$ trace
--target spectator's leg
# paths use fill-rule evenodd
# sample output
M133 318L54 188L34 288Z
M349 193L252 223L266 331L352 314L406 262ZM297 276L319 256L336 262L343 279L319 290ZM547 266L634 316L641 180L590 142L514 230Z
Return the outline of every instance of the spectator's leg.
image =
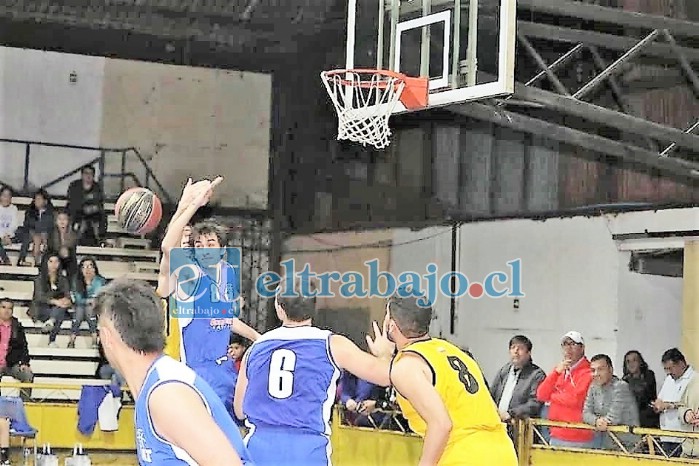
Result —
M55 340L60 330L61 324L66 318L66 310L62 308L54 307L51 311L51 318L46 322L53 322L53 325L49 332L49 346L56 346Z
M9 369L8 374L22 383L32 383L34 379L34 375L29 366L25 366L15 365ZM25 402L31 399L32 388L23 388L19 390L21 399Z
M2 417L4 418L0 418L0 464L5 464L9 465L9 456L10 434L10 419Z
M11 263L4 246L1 241L0 243L0 265L11 265Z
M77 305L73 317L70 339L68 344L68 348L74 348L76 338L79 332L80 326L83 321L86 320L86 310L85 306Z
M90 306L86 308L86 316L89 329L91 334L92 340L92 348L97 350L98 346L97 319L94 311L94 307Z
M114 375L117 372L108 364L103 364L99 369L99 375L100 379L103 379L108 380L112 379Z
M24 266L28 265L25 260L29 250L29 246L32 241L32 232L25 232L21 238L21 246L18 260L17 265L20 266ZM38 266L39 262L34 262ZM33 246L36 248L36 245Z

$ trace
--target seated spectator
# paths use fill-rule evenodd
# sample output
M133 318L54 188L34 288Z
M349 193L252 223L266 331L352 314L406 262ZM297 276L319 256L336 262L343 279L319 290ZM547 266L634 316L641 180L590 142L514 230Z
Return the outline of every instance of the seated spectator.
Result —
M681 400L682 407L680 411L680 416L684 429L691 432L696 432L699 428L699 377L693 377L689 383ZM682 444L682 457L694 459L699 459L699 440L695 439L686 439Z
M589 362L585 355L585 346L583 336L578 331L570 331L563 336L561 345L563 350L563 360L546 377L539 386L537 390L537 399L542 402L549 402L548 420L576 423L581 423L583 419L583 409L588 390L592 380L592 375ZM594 431L569 428L550 427L550 445L554 446L578 448L589 448L594 446Z
M12 265L5 249L8 246L21 240L17 236L17 232L19 225L19 213L17 208L12 202L13 193L10 187L5 186L0 189L0 265Z
M24 329L22 325L17 318L13 316L14 302L7 298L0 298L0 377L7 374L22 383L32 383L34 378L33 374L30 367L30 360L27 341ZM22 400L27 401L31 396L31 388L23 388L19 390ZM0 450L5 445L0 444Z
M55 223L54 227L50 233L48 243L48 252L58 255L61 262L62 269L66 271L69 280L73 280L77 272L76 248L78 239L77 234L70 229L70 222L68 214L64 211L60 211L55 216Z
M656 399L652 404L656 413L660 413L660 429L664 430L679 431L685 430L680 415L679 409L681 405L681 400L689 383L695 375L695 371L686 362L684 355L676 347L666 351L661 358L662 363L667 376ZM671 437L661 437L661 446L664 452L670 457L680 457L682 453L681 443L683 439L678 437Z
M632 350L627 352L624 357L623 374L623 380L628 383L635 397L639 411L640 421L640 426L646 428L659 428L659 417L650 404L657 398L657 388L655 374L648 366L641 354L637 350Z
M104 197L101 185L95 179L95 168L91 165L85 165L81 171L81 179L73 181L69 186L67 195L68 201L67 209L73 225L73 230L78 232L79 244L96 246L100 244L106 232L106 216L104 210ZM91 237L90 242L86 240L88 233Z
M44 322L43 333L49 333L49 347L58 347L55 341L62 323L68 316L68 312L73 307L70 295L70 285L68 280L62 273L61 264L57 254L47 254L34 283L34 295L32 304L33 308L31 316L34 320Z
M96 261L92 258L83 258L78 267L78 272L73 285L72 296L75 307L73 318L70 340L68 344L68 348L75 348L75 341L79 332L80 326L83 321L87 321L92 338L92 348L97 349L98 344L97 329L97 323L93 306L95 296L106 283L106 279L100 275Z
M34 265L38 267L41 263L41 254L46 251L48 244L48 237L53 228L54 222L54 217L53 206L47 192L43 190L39 190L35 194L33 199L25 214L24 223L24 232L17 266L28 266L32 265L25 261L29 248L30 244L33 244Z
M528 337L521 335L517 335L510 339L509 345L510 361L504 365L496 375L490 387L490 392L498 408L501 420L508 424L508 432L514 439L514 433L511 427L515 419L524 419L537 416L541 410L543 403L537 399L536 394L537 388L546 376L543 370L532 362L531 352L533 345Z
M348 423L355 426L372 427L373 425L367 417L378 409L376 404L384 389L368 382L357 378L356 376L346 371L343 371L340 378L341 394L340 401L346 410L346 414L345 418ZM383 416L379 415L374 417L374 421L377 425L381 423Z
M599 432L606 432L608 427L613 425L632 426L639 426L639 413L635 398L627 383L617 378L613 373L613 367L611 359L606 354L599 354L590 359L593 381L586 397L583 412L583 419L585 423L595 426ZM618 450L618 446L610 435L602 434L598 437L595 446L607 450ZM619 440L627 450L632 449L640 439L635 434L616 434Z
M229 344L227 352L227 356L232 363L236 373L239 373L242 360L244 354L250 344L249 340L236 333L231 333L231 336L229 340Z

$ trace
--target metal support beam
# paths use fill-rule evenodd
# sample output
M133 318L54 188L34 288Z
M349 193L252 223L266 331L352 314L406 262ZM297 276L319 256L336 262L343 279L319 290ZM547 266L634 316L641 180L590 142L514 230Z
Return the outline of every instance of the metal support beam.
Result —
M552 73L556 71L560 67L566 64L578 53L584 49L583 44L578 44L555 61L544 70L541 71L526 83L526 85L531 85L537 82L542 78L548 74L547 70Z
M639 42L603 71L596 76L572 96L576 99L580 99L593 90L614 73L622 66L638 54L652 42L653 42L660 33L661 32L655 29L652 33Z
M583 30L519 20L517 24L517 30L527 37L548 40L555 40L563 43L594 45L600 48L625 52L638 43L636 39L628 37ZM647 55L672 61L673 49L669 44L659 43L652 43L643 51ZM699 62L699 49L679 47L682 52L690 63Z
M518 40L522 43L527 51L546 75L557 90L560 93L564 95L571 95L558 78L545 62L539 53L535 49L525 36L518 32L517 35Z
M676 142L680 147L699 152L699 137L685 132L679 129L662 125L640 118L618 112L589 103L554 93L516 83L514 96L519 99L541 104L550 109L563 113L583 118L587 120L636 134L642 135L663 141Z
M674 142L670 145L660 153L661 158L662 157L667 157L678 147L677 143ZM687 134L691 134L695 132L699 126L699 120L696 122L689 128L685 131Z
M697 96L699 97L699 78L688 61L683 50L679 47L674 38L666 29L663 33L666 40L667 40L680 63L683 70L686 74L692 85Z
M699 182L699 165L688 161L670 158L662 158L656 153L635 146L548 122L475 102L448 106L448 110L461 115L490 122L517 130L541 136L604 154L646 167L651 167L686 181Z

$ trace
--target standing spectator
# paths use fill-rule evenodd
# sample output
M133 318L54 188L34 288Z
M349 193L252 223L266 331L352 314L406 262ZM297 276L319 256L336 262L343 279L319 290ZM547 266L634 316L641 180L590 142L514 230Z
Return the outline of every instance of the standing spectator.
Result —
M41 255L47 249L48 243L48 237L53 228L54 222L54 216L53 207L48 193L44 190L39 190L35 194L33 199L25 214L24 223L24 233L18 261L18 266L31 266L25 260L29 249L29 245L33 244L34 265L37 267L41 264Z
M699 432L699 377L693 377L686 389L681 401L682 405L680 418L685 429L690 432ZM682 444L682 456L686 458L699 459L699 440L693 439L686 439Z
M60 260L56 254L47 254L34 284L33 308L31 318L45 323L42 332L49 333L49 346L54 347L58 346L55 341L61 325L66 318L68 311L72 306L70 295L70 284L67 278L62 275Z
M95 259L87 257L82 259L78 267L78 272L73 287L72 295L75 308L72 325L70 340L68 344L68 348L75 348L75 341L82 322L87 321L92 338L92 348L97 349L98 345L96 317L94 313L94 299L99 291L106 283L106 279L100 275Z
M593 378L593 383L590 387L585 402L583 412L583 419L585 423L595 426L599 432L606 432L608 427L613 425L634 426L639 426L639 414L636 401L627 383L619 379L614 375L612 362L608 355L598 354L590 359ZM596 446L608 450L617 450L618 446L609 435L601 434L596 442ZM638 436L631 434L620 434L617 439L628 449L632 449L639 440Z
M75 230L78 234L80 245L99 245L106 232L106 216L104 212L104 197L101 185L95 179L95 168L91 165L85 165L81 171L81 179L73 181L69 186L67 195L68 201L67 209ZM85 236L88 232L92 237L91 243L85 242Z
M57 254L60 260L62 269L66 271L70 281L74 278L77 272L76 248L78 239L77 234L70 229L70 220L67 212L61 211L56 216L55 221L55 225L49 236L49 253Z
M537 398L542 402L549 402L548 419L555 421L561 421L575 423L581 423L583 419L583 408L592 377L589 360L585 356L585 346L583 336L578 331L570 331L563 336L561 345L563 350L563 360L546 377L537 389ZM568 428L550 427L550 445L555 446L579 448L589 448L594 446L594 431Z
M13 193L11 188L5 186L0 189L0 265L11 265L11 262L5 250L6 247L19 240L15 235L19 226L19 213L17 208L12 202Z
M546 376L544 372L540 367L533 363L531 353L533 345L528 337L522 335L518 335L511 338L509 344L510 361L502 367L495 377L490 387L490 391L496 404L502 421L512 425L514 419L524 419L537 416L541 410L543 403L536 398L537 388ZM514 438L514 433L511 428L507 428L510 435Z
M646 428L659 428L659 416L650 404L657 398L657 388L655 374L648 366L640 352L635 350L627 351L624 357L623 374L623 380L628 383L636 399L639 410L640 422L640 426Z
M660 429L664 430L679 431L685 430L680 414L681 400L689 383L695 375L695 371L686 362L684 355L676 347L666 351L661 358L664 370L667 375L656 400L652 403L655 411L660 414ZM676 437L661 437L661 445L665 453L671 457L680 457L682 452L681 445L683 439Z
M25 332L23 327L17 318L13 316L13 310L14 306L13 301L7 298L0 298L0 377L7 374L22 383L32 383L34 378L33 374L30 367L30 360ZM29 400L31 396L31 389L23 388L20 391L20 397L25 401Z

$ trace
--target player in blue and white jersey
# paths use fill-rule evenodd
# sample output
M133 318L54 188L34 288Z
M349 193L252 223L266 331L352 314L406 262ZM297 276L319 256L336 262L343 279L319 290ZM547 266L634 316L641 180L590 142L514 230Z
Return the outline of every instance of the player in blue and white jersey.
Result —
M163 254L161 262L158 292L162 297L172 295L175 301L178 329L180 333L180 359L211 385L232 414L232 401L236 378L229 364L224 364L231 332L237 333L253 341L260 335L239 319L240 305L239 277L237 272L225 259L226 230L212 222L202 222L191 227L190 244L191 250L180 249L176 255L171 252L180 246L182 233L198 209L207 203L215 186L221 182L220 177L212 182L200 181L194 184L188 183L184 190L176 212L171 221L161 247Z
M315 298L301 295L297 297L276 296L276 312L283 325L262 335L249 349L243 359L238 377L234 400L235 413L239 419L245 418L250 430L245 440L253 461L259 466L326 466L331 464L330 417L340 371L344 369L360 378L381 386L389 386L389 363L395 347L375 325L376 340L368 339L373 352L382 357L378 358L363 351L347 338L313 326L312 321L316 314Z
M98 316L99 334L107 361L123 376L135 399L135 432L139 465L169 466L184 465L217 466L222 465L251 466L250 456L243 442L238 428L218 396L206 382L187 366L163 354L165 343L164 329L165 317L161 310L160 300L151 286L144 282L120 278L103 288L96 298L95 309Z

